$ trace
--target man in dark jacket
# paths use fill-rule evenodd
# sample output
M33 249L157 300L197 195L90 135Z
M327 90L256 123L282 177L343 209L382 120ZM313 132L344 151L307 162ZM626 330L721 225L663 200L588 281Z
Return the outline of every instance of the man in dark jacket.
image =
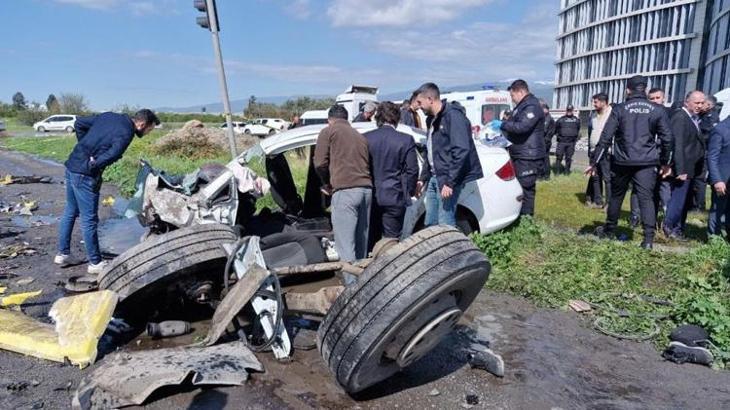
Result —
M373 243L381 237L392 238L400 238L406 209L409 204L411 197L415 195L419 172L415 142L412 136L395 130L399 122L400 112L399 107L389 101L380 104L375 119L379 128L364 134L368 144L371 171L374 187L374 203L372 208L370 230L371 235L370 242Z
M646 94L647 78L641 75L630 78L627 82L627 97L625 102L615 105L601 135L595 154L590 159L591 166L586 169L586 174L593 176L597 171L596 166L608 152L609 146L613 147L611 167L611 197L608 206L606 223L595 232L602 237L614 236L622 204L631 181L639 197L644 236L641 246L646 249L652 249L655 232L656 218L654 206L654 190L657 178L657 166L662 164L661 175L665 177L671 173L669 166L672 154L672 136L666 112L662 107L649 101ZM661 145L657 144L656 137L660 139Z
M720 121L719 117L720 111L717 106L717 99L711 95L707 95L702 113L700 117L700 129L706 144L712 130ZM691 193L692 197L691 210L696 210L702 212L706 211L707 172L704 168L703 172L695 177L692 182Z
M99 193L105 168L120 159L135 135L141 137L150 132L160 121L154 113L147 109L142 109L133 116L108 112L89 117L79 117L75 124L76 137L78 141L65 164L66 168L65 174L66 202L64 212L60 222L58 252L53 262L62 266L76 265L82 263L81 259L74 257L71 253L71 235L76 218L80 217L82 234L88 259L88 274L101 274L107 263L102 261L97 234Z
M544 112L537 98L529 92L528 84L523 80L515 80L508 89L515 105L511 117L502 123L501 129L512 144L508 149L514 164L518 180L523 190L523 199L521 211L521 215L533 215L535 207L536 182L544 163L546 150L544 132Z
M415 95L412 95L410 99L404 101L400 111L400 123L410 126L414 128L422 128L421 124L421 120L420 116L418 112L418 108Z
M367 252L372 191L367 140L347 122L348 114L345 108L339 105L333 105L328 112L328 126L321 130L318 136L315 148L313 164L323 184L323 192L332 196L331 207L331 217L336 251L343 262L351 262L364 258Z
M556 159L557 173L570 174L571 170L572 160L575 150L576 143L579 137L580 129L580 119L574 116L574 108L571 104L566 107L566 114L557 120L555 126L555 133L557 136ZM563 167L563 158L565 158L565 162Z
M456 226L456 211L459 195L465 184L483 177L482 169L472 136L471 125L465 114L465 109L457 103L441 100L439 88L434 83L425 83L416 91L418 105L427 115L427 157L418 184L420 193L426 185L426 226L441 224Z
M549 107L547 103L541 100L540 102L544 115L544 128L545 150L545 159L541 176L541 179L549 181L551 173L550 154L550 149L552 145L552 139L555 132L555 121L549 113Z
M668 204L663 229L667 237L679 239L683 237L687 214L691 204L692 196L690 192L692 185L693 178L704 173L705 141L700 129L700 115L704 106L705 95L700 91L692 91L686 95L683 109L673 112L671 119L671 126L674 139L674 172L676 176L672 182L671 196Z
M713 128L709 137L707 153L708 180L712 189L710 210L708 224L708 235L722 235L723 217L726 238L730 238L730 200L728 200L728 185L730 185L730 117L728 117Z

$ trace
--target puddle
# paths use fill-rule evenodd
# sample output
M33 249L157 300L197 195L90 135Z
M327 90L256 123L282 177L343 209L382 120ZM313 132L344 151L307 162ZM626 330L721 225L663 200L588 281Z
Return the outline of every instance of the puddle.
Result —
M119 255L139 243L141 237L147 229L140 225L136 218L123 219L125 218L116 218L110 219L102 223L98 230L100 249L102 253L110 255Z

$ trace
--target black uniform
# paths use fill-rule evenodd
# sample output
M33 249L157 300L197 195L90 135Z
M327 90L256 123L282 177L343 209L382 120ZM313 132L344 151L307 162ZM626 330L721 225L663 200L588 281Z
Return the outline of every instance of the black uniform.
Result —
M501 129L512 144L508 149L516 170L518 180L523 190L522 215L534 215L536 182L544 163L545 157L544 112L538 99L533 94L528 94L514 109L510 118L502 123Z
M692 198L691 208L701 211L705 211L706 207L707 172L704 168L702 173L694 178L691 190ZM703 135L706 145L712 130L720 121L719 116L719 107L716 107L701 116L699 127Z
M576 143L579 137L580 127L580 119L572 115L565 115L558 119L555 125L555 133L557 136L556 161L557 173L570 173ZM561 163L565 157L565 166Z
M542 176L546 179L550 178L551 173L550 158L549 160L550 149L552 145L552 139L555 132L555 120L547 113L544 120L544 128L545 150L545 158L543 166L544 167Z
M644 244L652 245L654 236L656 221L654 198L654 191L657 180L657 166L661 164L669 164L672 156L673 140L669 125L669 119L664 108L649 101L644 93L638 92L629 96L625 102L615 105L602 133L595 154L591 160L591 165L595 165L607 152L609 145L613 147L611 167L611 198L608 205L607 218L603 231L607 234L613 234L617 225L622 204L630 182L636 190L639 199L644 235Z

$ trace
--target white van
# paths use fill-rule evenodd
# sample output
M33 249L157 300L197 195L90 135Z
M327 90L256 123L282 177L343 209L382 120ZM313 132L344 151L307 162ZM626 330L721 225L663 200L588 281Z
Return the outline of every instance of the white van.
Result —
M378 87L366 86L352 85L341 94L336 97L336 104L345 107L348 112L348 121L353 121L356 116L363 110L364 106L367 102L378 102L377 96L378 92Z
M513 107L512 101L509 92L505 91L485 90L475 90L477 91L457 92L445 93L441 96L450 102L456 101L465 107L467 117L471 123L473 136L476 138L480 136L486 124L496 119L499 120L505 111L511 111Z
M320 124L326 124L328 117L328 110L312 110L305 112L299 116L301 126Z

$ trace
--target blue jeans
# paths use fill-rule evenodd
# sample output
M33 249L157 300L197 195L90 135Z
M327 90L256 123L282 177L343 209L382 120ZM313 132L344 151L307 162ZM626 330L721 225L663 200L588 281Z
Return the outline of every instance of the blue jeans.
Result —
M426 209L425 226L438 225L436 224L456 226L456 211L459 194L463 188L463 184L452 188L453 192L451 197L447 199L442 199L437 178L433 176L428 182L426 189L425 204Z
M99 248L97 229L99 219L98 216L99 192L101 184L101 176L95 177L71 172L66 169L65 173L66 201L64 212L60 222L59 231L59 241L58 250L59 254L67 255L71 253L70 245L73 228L76 218L80 217L82 235L85 245L87 256L90 263L97 264L102 260Z

